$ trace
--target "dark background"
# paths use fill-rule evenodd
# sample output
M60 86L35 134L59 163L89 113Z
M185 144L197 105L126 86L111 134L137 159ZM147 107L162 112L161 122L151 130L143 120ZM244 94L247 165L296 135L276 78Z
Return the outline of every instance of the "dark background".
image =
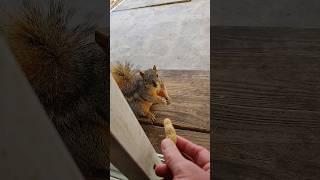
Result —
M213 15L211 19L211 25L216 26L268 26L285 27L308 28L320 28L320 23L319 19L320 15L320 1L314 0L267 0L263 1L247 0L212 0L211 3L211 10L213 10Z
M240 1L232 0L214 0L211 4L211 105L212 147L213 179L299 179L320 179L320 66L320 20L320 2L313 0L308 1L298 0L272 0L266 1L244 0Z
M105 2L96 1L78 0L64 0L64 1L68 7L74 8L76 11L75 18L73 19L73 23L76 23L81 22L85 19L89 17L94 17L94 19L97 23L100 26L104 26L104 27L110 24L109 21L109 12L105 10L110 8L109 7L109 1ZM0 7L4 7L10 10L15 9L20 6L23 1L24 0L1 0L0 3ZM35 2L40 2L44 4L45 4L49 1L47 0L31 0ZM107 18L107 23L106 21Z

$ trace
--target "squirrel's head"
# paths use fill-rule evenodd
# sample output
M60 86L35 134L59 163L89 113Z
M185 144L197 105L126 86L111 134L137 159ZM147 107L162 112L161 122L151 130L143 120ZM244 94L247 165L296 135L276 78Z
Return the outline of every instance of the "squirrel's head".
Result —
M144 72L140 71L140 76L142 77L143 81L144 84L146 88L159 88L160 86L160 80L156 66L154 65L152 69L149 69L145 71Z

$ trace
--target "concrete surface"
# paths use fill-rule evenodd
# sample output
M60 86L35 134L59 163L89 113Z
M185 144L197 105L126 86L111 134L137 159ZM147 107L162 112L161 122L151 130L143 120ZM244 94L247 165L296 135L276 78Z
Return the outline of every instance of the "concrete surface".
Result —
M155 64L161 69L188 69L209 70L210 60L210 0L194 0L190 2L149 8L112 12L110 16L110 54L112 62L118 61L123 62L125 61L132 62L142 68L149 68ZM122 3L130 2L135 0L127 0Z

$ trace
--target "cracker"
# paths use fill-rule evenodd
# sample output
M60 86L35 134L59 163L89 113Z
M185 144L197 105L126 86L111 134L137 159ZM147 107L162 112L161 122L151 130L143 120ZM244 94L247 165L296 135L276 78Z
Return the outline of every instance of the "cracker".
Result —
M165 130L165 134L166 138L167 138L171 139L175 144L177 142L177 138L175 129L172 124L171 120L167 118L165 118L163 122Z

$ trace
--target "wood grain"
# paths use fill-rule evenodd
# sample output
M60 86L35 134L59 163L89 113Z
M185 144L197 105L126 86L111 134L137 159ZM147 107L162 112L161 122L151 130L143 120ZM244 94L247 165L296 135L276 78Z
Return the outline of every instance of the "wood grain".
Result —
M161 154L161 141L165 138L164 129L165 128L157 126L151 125L145 125L145 124L141 126L144 130L154 148L155 148L156 152ZM208 149L209 151L210 147L210 134L208 133L203 133L186 130L176 129L176 131L177 135L181 136L191 141Z
M143 8L147 8L161 6L176 4L185 3L192 1L190 0L137 0L133 1L127 0L129 1L126 1L121 4L116 8L115 7L115 12L120 11L130 10Z
M213 49L211 53L212 60L212 94L211 98L212 113L213 145L214 179L320 179L320 90L320 60L320 30L314 29L304 29L257 27L213 27Z
M114 8L124 0L110 0L110 10L112 10Z
M155 124L162 127L162 122L164 118L168 118L172 120L173 123L176 128L209 133L210 129L210 124L209 120L210 110L210 88L209 71L183 70L162 70L159 72L161 79L163 79L167 87L169 95L172 99L172 104L167 106L163 105L158 105L153 107L153 111L157 114L157 119ZM143 118L139 118L139 122L146 123L152 124L150 120Z

